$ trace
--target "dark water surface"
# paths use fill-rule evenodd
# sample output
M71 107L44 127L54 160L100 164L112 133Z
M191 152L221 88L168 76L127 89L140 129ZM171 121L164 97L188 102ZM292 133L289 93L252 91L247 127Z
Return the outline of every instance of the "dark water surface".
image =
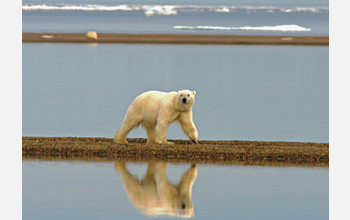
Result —
M156 163L91 162L73 161L57 161L23 160L22 164L23 198L23 219L144 219L155 217L159 219L178 217L192 217L200 219L328 219L329 211L329 187L328 183L329 175L329 168L285 167L253 166L223 166L196 164ZM149 174L145 182L146 170Z
M54 44L44 43L40 44L24 43L22 47L23 72L22 79L23 121L22 128L23 136L64 136L87 137L112 137L120 126L129 105L137 95L149 90L172 91L188 89L197 91L196 102L193 107L194 118L199 134L199 140L243 140L276 141L329 142L329 86L329 47L289 46L250 46L150 45L128 44ZM168 139L187 139L177 123L169 126ZM129 137L147 137L144 129L136 129L130 133Z

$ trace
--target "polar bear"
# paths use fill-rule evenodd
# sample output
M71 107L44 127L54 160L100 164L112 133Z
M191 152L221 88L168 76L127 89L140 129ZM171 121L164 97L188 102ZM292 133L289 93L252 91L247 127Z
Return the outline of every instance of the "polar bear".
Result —
M192 164L188 170L183 174L178 184L173 184L168 181L166 168L167 164L164 162L156 162L152 161L148 162L147 170L145 175L142 180L140 180L129 172L125 162L117 161L115 164L115 169L120 176L124 186L127 195L134 206L138 208L143 214L150 216L159 216L163 215L183 217L194 217L194 207L192 201L192 188L198 173L197 164Z
M167 141L167 129L170 124L175 121L179 121L182 129L196 145L198 142L198 133L192 118L192 105L194 104L196 92L188 90L183 90L176 92L169 92L169 93L157 91L151 91L143 93L135 98L135 99L131 104L128 109L120 129L116 133L113 140L117 143L128 143L126 139L127 134L135 127L141 125L146 129L148 138L146 143L173 144Z

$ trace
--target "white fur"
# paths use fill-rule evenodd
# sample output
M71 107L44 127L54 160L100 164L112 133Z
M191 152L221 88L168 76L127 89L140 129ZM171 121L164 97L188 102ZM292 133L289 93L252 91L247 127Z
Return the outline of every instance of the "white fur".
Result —
M93 31L90 31L86 33L87 40L88 39L93 39L97 40L98 38L98 34L97 33Z
M165 93L166 92L152 91L146 92L136 97L129 107L121 127L114 136L114 141L118 143L127 143L126 138L127 134L136 126L141 125L146 129L148 138L147 143L156 143L167 144L172 143L167 141L167 129L170 124L175 121L179 121L182 129L194 143L198 143L198 133L192 118L192 106L195 101L195 91L181 90L182 91Z

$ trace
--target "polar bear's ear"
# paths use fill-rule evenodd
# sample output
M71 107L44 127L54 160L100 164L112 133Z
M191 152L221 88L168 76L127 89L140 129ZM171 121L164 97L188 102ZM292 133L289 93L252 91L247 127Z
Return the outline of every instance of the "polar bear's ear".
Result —
M196 95L196 91L194 91L191 93L195 96Z

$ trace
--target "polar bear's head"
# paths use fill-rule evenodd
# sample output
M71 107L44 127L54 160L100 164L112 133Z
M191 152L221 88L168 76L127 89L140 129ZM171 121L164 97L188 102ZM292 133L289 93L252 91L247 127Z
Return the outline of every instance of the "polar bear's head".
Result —
M178 105L179 105L183 108L188 109L192 106L195 101L195 96L196 92L195 91L185 90L180 90L182 91L178 91L177 96L176 95Z

